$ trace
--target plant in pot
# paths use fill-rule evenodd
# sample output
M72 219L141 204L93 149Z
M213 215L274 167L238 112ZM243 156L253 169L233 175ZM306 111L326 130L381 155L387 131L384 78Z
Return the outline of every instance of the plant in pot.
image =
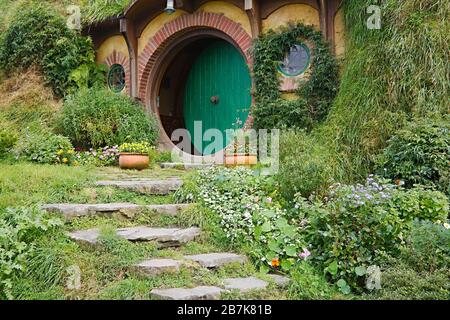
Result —
M231 167L236 166L249 166L256 165L258 161L257 156L257 148L256 137L252 136L249 132L240 129L235 131L233 142L225 149L225 166Z
M121 169L128 169L143 170L149 168L150 159L149 154L154 148L147 142L141 142L139 143L126 143L122 144L119 148L119 165Z

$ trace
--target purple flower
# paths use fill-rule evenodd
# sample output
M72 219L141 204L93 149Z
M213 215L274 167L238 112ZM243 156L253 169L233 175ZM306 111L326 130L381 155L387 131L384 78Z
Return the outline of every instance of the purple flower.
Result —
M309 250L305 248L304 247L303 252L300 253L299 256L301 259L305 259L309 257L311 254Z
M265 200L269 203L272 203L272 199L273 198L269 197Z

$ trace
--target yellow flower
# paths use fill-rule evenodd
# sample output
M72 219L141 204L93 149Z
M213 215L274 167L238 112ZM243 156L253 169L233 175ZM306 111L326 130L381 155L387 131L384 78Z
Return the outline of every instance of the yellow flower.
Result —
M67 158L63 158L63 163L67 163L68 161L68 159Z
M61 149L57 151L57 155L61 155L65 152Z
M79 165L78 161L75 160L73 163L73 166L78 166Z
M69 154L74 154L74 150L72 149L71 149L66 152Z

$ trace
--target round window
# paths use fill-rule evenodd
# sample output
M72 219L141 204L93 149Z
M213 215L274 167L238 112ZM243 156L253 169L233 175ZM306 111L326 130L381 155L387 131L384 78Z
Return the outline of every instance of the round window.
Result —
M108 85L110 89L114 92L121 92L125 87L125 71L122 65L117 64L113 64L115 65L112 65L108 73Z
M306 45L302 44L295 44L290 48L288 53L286 53L283 63L282 61L277 69L286 76L292 77L300 75L306 71L310 64L310 50Z

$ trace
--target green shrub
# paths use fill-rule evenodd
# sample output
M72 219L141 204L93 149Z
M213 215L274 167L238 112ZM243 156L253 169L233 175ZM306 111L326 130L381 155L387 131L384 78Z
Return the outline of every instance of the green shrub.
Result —
M156 144L159 132L157 124L154 116L146 114L141 105L133 101L126 95L113 93L108 90L90 89L86 89L69 96L65 100L61 115L58 121L59 131L69 138L76 147L90 147L97 148L106 146L119 145L127 142L146 141L152 145Z
M11 280L13 277L25 271L27 266L27 260L34 249L34 243L38 237L53 228L63 224L59 219L49 218L46 213L35 208L20 208L16 209L8 208L0 211L0 298L12 298L11 291L13 284Z
M331 157L328 149L323 147L312 137L302 131L288 130L283 130L280 139L280 162L278 178L283 196L287 199L292 199L296 193L300 193L307 198L311 193L316 192L323 193L331 182L336 164L336 160Z
M17 157L24 158L29 161L40 163L50 164L61 163L60 155L74 149L69 139L63 136L54 134L44 130L39 131L29 131L24 133L20 138L14 150ZM62 149L63 153L60 153Z
M412 227L410 236L408 238L406 247L402 250L401 257L402 260L419 272L433 272L439 269L446 269L450 268L450 230L440 224L427 221L415 221Z
M0 117L0 158L4 157L8 151L9 152L12 149L17 141L17 136L13 129L10 125L9 122L2 119L1 114Z
M378 173L390 178L404 181L406 187L410 188L415 184L426 185L436 187L437 189L450 195L450 118L437 121L427 120L423 120L412 122L406 127L398 132L389 140L387 148L383 152L378 159Z
M314 268L310 263L305 262L300 264L295 268L294 268L290 274L292 281L288 288L288 296L290 299L301 300L317 300L332 299L334 293L331 286L323 275Z
M24 70L32 66L38 66L44 73L46 82L50 84L57 95L61 96L74 87L81 86L81 78L91 78L85 82L87 85L103 81L101 74L94 61L95 56L92 41L88 38L83 38L76 32L67 28L65 19L57 14L55 10L48 4L31 1L25 1L19 7L3 37L0 47L0 67L9 72L16 69ZM75 70L79 73L73 76ZM84 70L84 75L79 74Z
M308 239L312 246L312 257L330 276L334 281L343 280L355 289L362 285L366 267L373 265L380 264L387 254L398 255L409 234L413 219L429 219L434 222L446 220L448 212L448 203L444 195L438 192L418 190L404 190L384 181L369 177L365 185L342 185L338 184L331 187L329 196L324 204L309 204L300 197L297 204L301 214L306 216L309 220Z

